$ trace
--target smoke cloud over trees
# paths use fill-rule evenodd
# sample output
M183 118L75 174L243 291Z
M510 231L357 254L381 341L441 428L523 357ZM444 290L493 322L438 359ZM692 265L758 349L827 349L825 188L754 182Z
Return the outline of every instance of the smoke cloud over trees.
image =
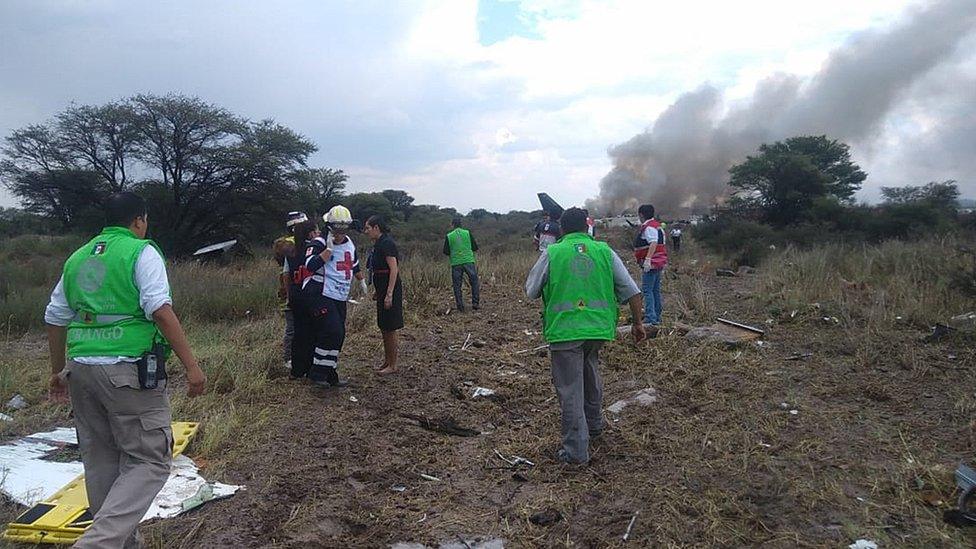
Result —
M940 108L930 113L930 126L914 150L936 151L946 169L972 174L976 167L976 119L970 113L976 95L973 75L967 75L964 65L953 63L953 56L976 29L976 3L969 0L944 0L907 13L900 24L890 28L864 30L831 54L819 72L808 79L789 74L775 74L760 82L749 101L727 107L721 90L707 84L678 98L647 130L608 150L614 166L600 181L600 194L587 205L602 215L634 209L639 203L651 201L663 212L683 213L705 210L728 197L728 169L765 143L799 135L826 135L869 151L884 138L884 127L893 111L903 104L938 95Z

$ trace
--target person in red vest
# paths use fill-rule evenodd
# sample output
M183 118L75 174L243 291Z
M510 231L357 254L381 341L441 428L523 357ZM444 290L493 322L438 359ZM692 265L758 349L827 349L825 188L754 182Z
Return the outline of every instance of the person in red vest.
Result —
M634 244L634 252L635 258L642 271L642 288L644 299L644 324L660 325L663 305L660 289L661 274L668 261L664 230L656 219L654 206L650 204L643 204L638 209L641 225Z

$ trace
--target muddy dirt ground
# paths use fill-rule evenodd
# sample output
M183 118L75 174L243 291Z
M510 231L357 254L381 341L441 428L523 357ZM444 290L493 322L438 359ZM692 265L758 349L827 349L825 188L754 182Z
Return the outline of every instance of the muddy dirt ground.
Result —
M322 391L276 373L265 402L273 420L258 449L227 465L224 481L247 485L246 491L183 516L143 527L146 538L169 547L383 547L399 542L477 546L476 539L503 539L507 547L612 547L705 546L844 547L862 537L888 547L976 546L976 534L943 524L942 513L953 502L953 467L976 456L976 357L971 346L954 341L922 346L918 326L880 332L851 330L823 320L817 310L772 313L754 299L756 277L716 278L712 272L678 272L671 276L693 277L710 311L767 329L765 343L736 349L692 344L668 330L639 348L622 339L604 348L605 407L644 388L655 388L659 399L648 407L630 406L617 415L607 412L608 432L594 444L592 462L584 467L559 465L551 457L558 444L558 406L551 387L548 360L539 332L539 304L525 301L520 288L486 284L481 312L445 315L450 296L431 296L442 313L425 321L414 320L402 333L401 374L385 379L372 373L382 354L372 322L349 335L340 367L354 387ZM400 414L450 419L481 434L465 438L424 430ZM704 323L705 311L693 308L693 296L672 294L680 280L665 281L666 311L683 303L693 316L682 321ZM498 399L470 398L475 385L497 390ZM529 518L547 510L555 522L537 526ZM528 458L535 467L508 464L498 456Z

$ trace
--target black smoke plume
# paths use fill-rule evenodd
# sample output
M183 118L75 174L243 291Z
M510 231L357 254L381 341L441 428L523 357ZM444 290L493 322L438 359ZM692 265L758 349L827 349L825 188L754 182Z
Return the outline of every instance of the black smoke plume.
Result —
M867 149L878 138L887 116L911 95L920 79L950 65L950 59L976 27L976 0L943 0L907 12L900 23L888 29L871 29L858 33L831 54L817 75L806 79L787 74L776 74L759 83L750 101L724 109L722 92L707 84L678 98L646 131L608 150L614 166L600 182L600 195L587 203L590 209L604 215L635 209L641 202L653 202L659 211L672 215L706 210L727 197L728 169L756 150L760 144L798 135L825 135ZM956 102L966 123L960 124L958 112L944 113L944 128L930 133L929 140L952 139L944 145L927 143L935 151L958 151L954 161L973 163L976 156L976 107L966 99L973 97L974 91L965 87L973 80L962 75L942 74L943 81L960 83L952 95L964 98Z

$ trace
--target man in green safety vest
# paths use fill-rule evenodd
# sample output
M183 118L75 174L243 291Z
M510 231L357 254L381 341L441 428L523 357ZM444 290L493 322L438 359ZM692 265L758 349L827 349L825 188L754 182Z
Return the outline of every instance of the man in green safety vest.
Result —
M446 235L442 252L449 257L452 271L452 283L456 307L459 312L464 312L465 308L463 302L462 289L463 277L467 276L472 296L472 308L476 310L480 309L480 287L476 265L474 252L478 250L478 246L472 234L462 227L462 222L460 218L453 218L452 223L453 230Z
M599 351L605 341L613 340L617 332L618 303L628 302L632 320L631 333L636 344L647 337L642 320L643 311L642 294L619 257L606 243L594 240L587 232L587 215L583 209L571 208L564 212L560 220L563 236L543 251L526 280L526 295L532 299L543 297L543 336L549 344L553 382L559 399L561 411L561 444L555 459L564 463L585 463L589 461L589 440L601 435L604 425L602 414L602 383L598 370Z
M145 239L148 226L146 201L132 192L109 195L105 203L106 227L66 260L61 278L54 289L45 313L51 360L50 397L64 402L69 392L84 470L89 509L95 521L75 544L75 548L138 547L137 526L170 474L172 440L171 413L166 388L165 360L171 348L186 368L189 397L203 394L207 379L194 357L180 323L173 310L163 257L154 243Z

